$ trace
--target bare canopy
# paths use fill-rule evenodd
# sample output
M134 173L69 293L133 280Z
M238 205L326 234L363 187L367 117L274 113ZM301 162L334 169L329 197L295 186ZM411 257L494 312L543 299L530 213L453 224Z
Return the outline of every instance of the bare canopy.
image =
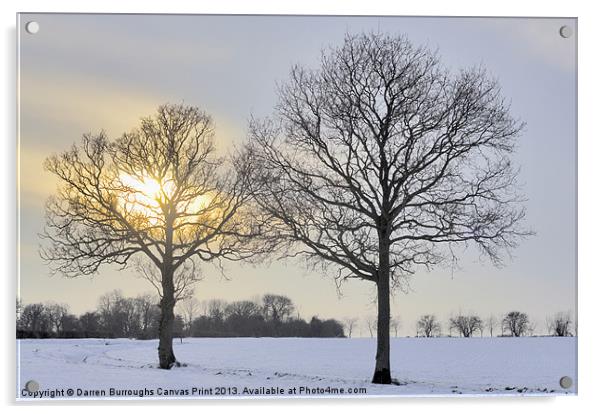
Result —
M530 326L528 315L525 313L517 311L511 311L504 316L501 323L502 325L502 335L507 330L511 336L519 337L527 334L529 330Z
M573 324L573 320L570 312L559 312L547 319L548 332L552 335L565 337L566 336L572 336L571 329Z
M459 315L451 317L449 321L450 330L456 330L461 336L466 337L471 337L478 331L480 331L482 335L483 327L483 321L479 316L475 315L465 315L459 314Z
M434 315L428 314L420 317L416 324L417 334L419 336L423 336L428 338L436 336L441 333L441 326Z
M250 135L262 187L255 198L262 211L274 218L273 231L281 238L286 255L302 257L312 264L334 272L337 281L358 278L376 283L378 295L378 335L376 365L373 382L391 383L389 360L390 286L404 287L417 268L437 265L454 255L452 246L472 242L496 264L502 263L505 249L514 247L519 237L527 234L517 226L525 214L516 187L517 170L513 166L510 157L522 125L512 117L496 82L481 68L468 69L452 74L442 66L437 55L426 48L414 46L404 37L375 34L348 35L342 46L325 50L317 70L296 66L292 68L289 81L279 88L279 101L273 119L251 121Z

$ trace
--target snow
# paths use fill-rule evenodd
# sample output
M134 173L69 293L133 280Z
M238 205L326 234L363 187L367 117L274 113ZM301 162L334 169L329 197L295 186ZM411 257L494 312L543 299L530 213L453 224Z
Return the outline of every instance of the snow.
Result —
M577 338L528 337L520 338L392 338L391 347L392 375L401 385L376 385L370 383L374 363L375 339L363 338L320 339L316 338L187 338L174 340L174 352L182 366L169 370L157 369L157 340L142 341L127 339L70 339L19 340L17 344L17 399L24 400L46 398L136 399L140 393L146 398L301 397L392 395L396 396L465 394L474 395L552 395L576 393ZM28 380L34 380L40 384L40 392L28 396L23 390ZM562 375L573 378L573 386L565 391L558 383Z

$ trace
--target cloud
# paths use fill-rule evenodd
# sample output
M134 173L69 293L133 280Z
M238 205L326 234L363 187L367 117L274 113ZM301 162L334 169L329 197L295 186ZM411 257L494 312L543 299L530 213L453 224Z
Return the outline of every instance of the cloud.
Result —
M52 192L56 186L57 182L49 173L44 172L42 165L44 160L49 154L34 148L21 148L19 152L20 163L19 174L19 187L21 208L22 212L26 209L30 209L39 210L41 216L41 209L45 200Z
M132 90L118 89L109 84L98 82L93 78L73 76L67 73L61 76L36 76L29 74L22 76L20 84L20 105L19 188L22 206L40 209L44 201L56 187L56 182L51 175L43 170L43 160L53 153L63 151L80 139L82 133L104 129L111 134L119 134L130 129L137 124L141 115L150 114L163 99L140 91Z
M66 73L61 75L47 76L28 74L22 78L20 88L20 183L21 201L23 205L38 208L43 207L43 202L56 188L57 182L51 175L43 170L43 160L52 154L66 150L73 144L79 142L83 133L105 130L112 139L138 126L141 117L153 114L158 106L164 103L182 101L174 97L164 96L134 87L126 88L106 81L102 82L91 76L77 75ZM240 142L244 137L244 120L235 121L224 115L213 114L216 125L216 144L219 152L227 152L234 142Z
M35 18L43 28L37 36L23 36L21 46L22 54L29 56L31 60L43 62L46 69L53 66L67 69L73 66L94 68L105 67L119 70L125 61L137 68L153 69L157 66L176 67L183 64L204 64L217 63L226 64L233 56L232 50L224 47L224 39L218 39L210 30L220 26L219 16L206 16L201 20L196 16L187 16L121 15L92 15L80 14L46 15L28 15L23 19ZM204 34L203 41L199 40L199 33Z
M20 86L20 110L22 115L21 132L22 130L21 142L26 144L62 141L71 143L75 134L102 129L115 133L119 133L128 130L137 123L141 115L152 113L158 105L167 98L132 88L118 87L110 83L102 82L93 77L77 76L66 73L62 75L46 76L27 76L22 78ZM68 136L46 136L47 128L56 133L61 132Z
M565 71L576 72L576 34L569 38L560 37L559 30L562 25L571 26L576 33L577 26L576 19L557 19L521 18L519 19L486 19L480 20L482 24L495 30L500 38L510 45L516 45L526 58L543 60L554 67Z

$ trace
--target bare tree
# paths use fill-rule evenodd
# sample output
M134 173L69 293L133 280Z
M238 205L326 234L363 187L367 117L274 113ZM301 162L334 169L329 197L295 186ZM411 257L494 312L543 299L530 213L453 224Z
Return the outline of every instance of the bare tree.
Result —
M96 312L86 312L79 317L79 324L83 334L85 338L100 334L100 315Z
M140 322L141 336L147 338L153 336L152 330L153 319L157 313L159 301L156 296L147 293L137 296L134 300L136 312Z
M196 108L182 105L163 105L154 116L142 119L139 127L111 142L104 133L84 135L81 145L47 159L44 166L59 179L60 187L46 205L46 227L42 236L48 242L41 252L53 271L72 277L95 274L103 264L115 264L121 266L135 265L158 291L161 306L159 354L160 368L169 369L176 361L172 346L175 304L177 300L190 294L190 285L199 279L199 263L225 259L237 260L248 258L266 244L253 246L249 243L258 232L260 225L244 207L254 188L246 152L241 152L228 159L217 157L213 141L214 126L211 117Z
M414 47L406 38L376 34L347 35L343 46L325 50L318 70L312 70L297 66L292 69L289 82L279 87L279 102L273 119L251 121L250 136L256 163L260 165L262 189L255 198L262 211L273 218L273 230L282 240L285 255L304 258L309 265L334 269L337 283L349 278L357 278L376 283L378 303L378 335L374 383L390 383L390 286L406 288L409 276L419 267L430 268L450 258L455 259L453 245L473 242L496 264L502 263L506 249L516 246L520 237L528 234L517 226L524 216L521 197L515 188L517 174L510 157L522 125L513 119L496 83L481 68L464 70L454 75L442 67L436 54L423 47Z
M117 337L136 337L141 329L141 320L139 312L138 314L139 305L135 299L124 297L121 291L115 290L102 295L99 299L98 309L100 318L101 325L106 332Z
M535 336L538 324L536 321L531 320L528 324L527 327L527 335L530 336Z
M261 311L260 307L254 302L249 300L242 300L240 301L236 301L231 303L226 306L225 313L226 318L233 317L243 319L248 319L256 315L260 315Z
M528 333L530 325L528 315L522 312L517 311L513 311L506 314L502 320L502 333L508 331L511 336L517 337L526 335Z
M22 310L23 312L23 307L24 307L20 298L16 298L16 315L17 325L21 316Z
M390 323L390 327L393 332L395 338L396 337L398 336L398 332L401 323L399 319L395 318L391 318Z
M40 337L50 333L52 326L46 307L42 304L29 304L24 306L19 319L19 327L23 330L28 331L36 337Z
M223 300L219 299L213 299L208 301L207 301L205 306L206 308L206 315L210 318L214 320L220 321L225 318L226 312L227 302Z
M350 338L352 337L352 332L358 321L358 318L354 317L350 318L345 318L344 321L344 325L347 332L347 337Z
M375 337L374 336L374 333L377 329L377 323L378 321L372 317L369 316L365 318L365 322L366 326L367 327L371 338Z
M473 315L464 315L460 314L453 317L449 321L451 329L455 329L461 336L466 337L471 337L478 331L482 333L483 327L483 323L480 317Z
M489 330L490 336L491 337L493 337L493 332L498 323L497 318L492 314L486 319L485 324L486 328Z
M294 310L294 306L291 299L285 296L272 294L267 294L262 297L264 317L268 320L272 320L274 322L281 322L290 317Z
M417 322L416 328L418 336L423 336L428 338L436 336L440 334L441 330L441 326L434 315L430 314L421 316Z
M45 308L51 325L57 336L60 336L63 330L64 318L68 315L69 311L68 305L64 304L50 303L46 303Z
M178 307L180 314L182 315L185 326L185 329L188 335L190 335L192 324L194 320L199 315L201 307L199 302L197 298L191 296L178 302Z
M552 316L547 319L547 325L549 334L563 337L568 336L572 336L571 328L573 324L572 317L570 312L559 312Z

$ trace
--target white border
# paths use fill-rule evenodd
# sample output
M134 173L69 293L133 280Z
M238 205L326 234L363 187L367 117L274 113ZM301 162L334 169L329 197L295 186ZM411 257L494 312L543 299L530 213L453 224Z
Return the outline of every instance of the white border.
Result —
M263 14L338 14L361 15L393 14L397 15L504 16L530 16L579 17L579 168L579 337L579 396L559 398L469 398L337 400L333 399L282 401L267 400L217 401L179 401L177 411L184 409L218 411L235 409L262 413L274 411L303 412L309 409L323 411L342 410L364 412L375 408L382 411L419 410L469 413L486 411L496 413L511 410L540 410L552 413L574 410L587 412L590 405L599 405L601 393L597 388L600 383L597 367L602 367L600 359L600 298L601 286L599 264L597 260L599 244L602 179L599 168L602 154L599 123L600 113L600 73L601 14L596 12L595 2L554 1L532 2L509 0L493 2L465 0L416 1L354 0L339 1L333 0L255 1L233 0L187 2L183 0L128 2L121 0L91 0L87 1L55 0L51 2L39 0L0 1L4 51L1 65L5 92L1 104L1 124L5 129L2 141L2 196L0 204L2 239L0 262L4 264L4 339L2 343L5 367L0 387L5 405L14 405L15 376L14 313L14 294L16 287L16 106L15 15L16 11L29 12L212 13ZM44 406L43 410L67 412L86 410L98 412L127 403L94 403L72 402L66 407L55 403ZM126 406L145 405L134 409L165 411L174 401L154 401L150 403L128 402ZM19 402L20 410L36 409Z

